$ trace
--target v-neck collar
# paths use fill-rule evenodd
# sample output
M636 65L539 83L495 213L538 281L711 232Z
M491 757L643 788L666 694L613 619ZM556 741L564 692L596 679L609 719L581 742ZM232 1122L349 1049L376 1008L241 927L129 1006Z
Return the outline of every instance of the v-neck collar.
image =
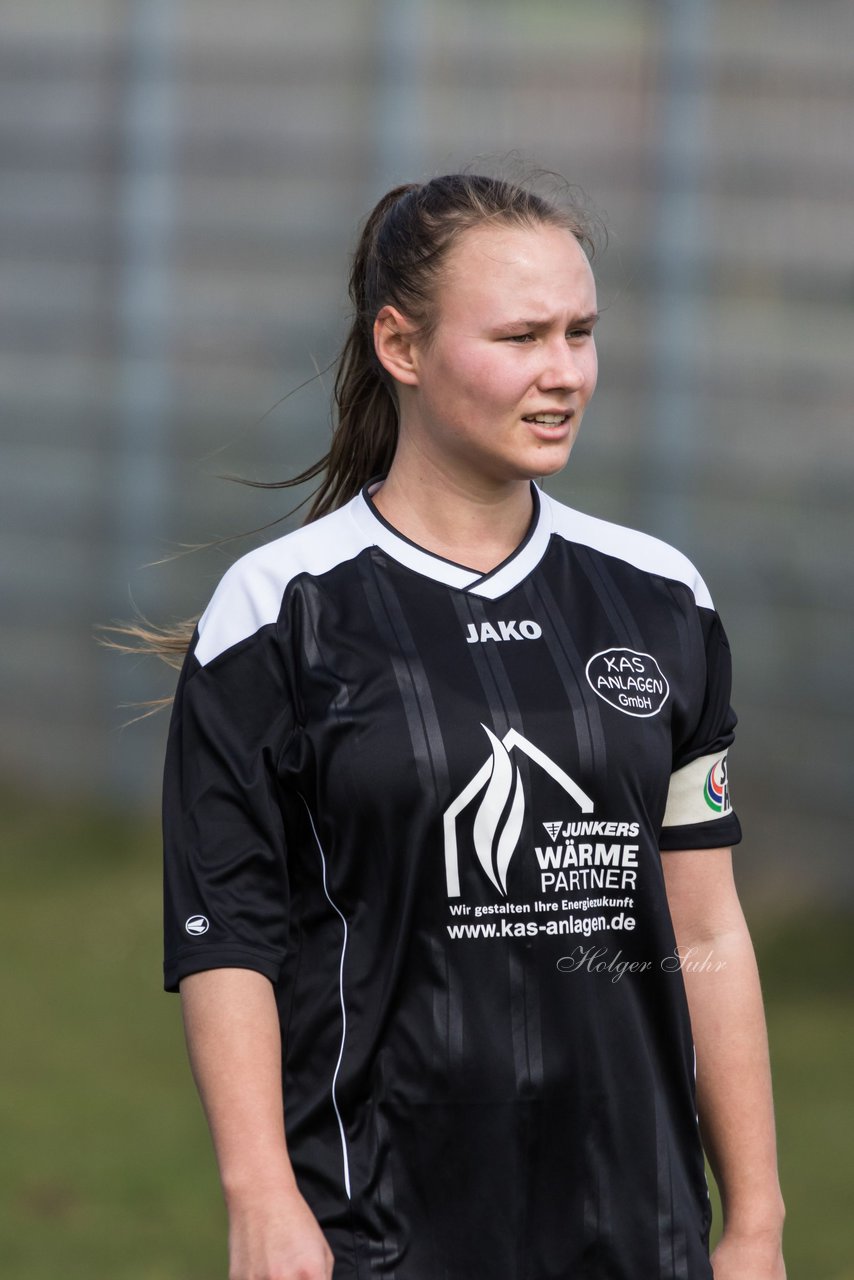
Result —
M362 533L370 544L378 546L392 558L412 570L445 585L488 599L496 599L522 582L533 570L545 554L551 534L551 510L548 502L532 482L531 487L534 509L530 526L523 540L509 557L487 573L482 573L444 558L419 546L398 531L383 518L371 501L371 494L380 487L381 478L368 483L353 502L352 511Z

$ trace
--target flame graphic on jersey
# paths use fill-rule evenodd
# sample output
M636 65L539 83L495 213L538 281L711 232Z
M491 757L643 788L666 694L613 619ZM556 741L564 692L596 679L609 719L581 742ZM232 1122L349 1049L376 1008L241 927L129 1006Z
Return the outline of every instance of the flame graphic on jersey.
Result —
M512 752L521 752L533 764L559 785L585 815L593 812L594 802L568 774L543 751L512 727L500 740L481 722L490 744L490 755L450 803L443 814L445 868L448 898L458 898L461 894L460 865L457 824L463 813L471 806L478 805L471 828L474 857L498 893L506 896L508 868L520 839L526 818L526 801L520 772L513 759Z
M493 754L491 775L474 820L473 837L476 856L486 874L494 886L503 894L507 892L506 881L509 864L521 834L525 813L525 803L520 772L502 743L486 726L482 726L489 739ZM509 801L510 811L504 817Z

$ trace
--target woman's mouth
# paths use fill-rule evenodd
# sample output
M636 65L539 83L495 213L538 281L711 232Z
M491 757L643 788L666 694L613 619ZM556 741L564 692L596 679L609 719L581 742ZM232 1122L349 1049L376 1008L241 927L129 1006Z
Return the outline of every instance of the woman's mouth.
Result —
M562 425L569 420L570 414L568 413L559 414L555 413L543 413L532 415L525 415L523 420L529 423L548 426L557 426Z

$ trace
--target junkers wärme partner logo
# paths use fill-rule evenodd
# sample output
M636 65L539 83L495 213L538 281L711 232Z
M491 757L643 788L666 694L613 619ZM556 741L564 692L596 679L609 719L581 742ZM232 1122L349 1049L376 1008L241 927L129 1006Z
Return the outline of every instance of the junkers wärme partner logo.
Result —
M593 691L608 704L627 715L641 718L654 716L660 711L669 695L669 684L654 656L627 648L612 648L596 654L589 661L586 668L586 677Z
M188 934L196 936L205 934L209 928L209 921L207 917L198 913L188 918L185 923L185 930Z

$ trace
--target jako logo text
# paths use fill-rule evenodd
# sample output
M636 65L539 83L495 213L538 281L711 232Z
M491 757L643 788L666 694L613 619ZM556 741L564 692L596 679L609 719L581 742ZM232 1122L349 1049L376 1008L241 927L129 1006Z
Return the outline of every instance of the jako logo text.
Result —
M481 623L479 627L472 623L468 623L467 634L467 643L471 644L492 641L500 642L510 640L536 639L542 636L542 629L539 624L531 620L524 620L518 623L514 620L509 622L501 621L497 622L497 628L488 622Z

